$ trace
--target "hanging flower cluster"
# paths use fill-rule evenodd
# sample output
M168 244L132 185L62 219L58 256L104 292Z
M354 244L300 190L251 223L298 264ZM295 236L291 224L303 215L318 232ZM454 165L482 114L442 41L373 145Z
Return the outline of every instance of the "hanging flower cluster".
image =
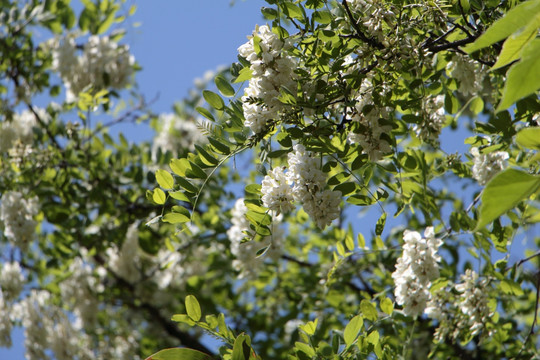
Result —
M489 306L489 293L486 279L480 279L477 273L473 270L467 269L461 277L461 283L455 284L451 284L444 288L439 289L434 293L425 310L426 315L432 319L437 320L438 326L435 332L435 338L439 341L446 339L450 339L454 341L460 338L465 338L478 335L484 331L493 313ZM491 336L493 331L491 328L484 334Z
M140 359L136 352L138 341L132 334L118 334L106 336L97 344L93 343L91 338L83 329L80 322L74 321L58 306L53 304L52 298L49 292L44 290L32 290L28 296L13 306L12 311L12 319L20 322L25 329L25 358L29 360L47 360L51 358L49 354L53 355L54 359L63 360L79 359L84 360L96 359L95 350L99 351L103 359L113 358L118 359ZM99 328L94 330L99 332Z
M481 154L479 149L477 147L473 147L470 151L473 156L473 161L472 174L473 178L477 180L480 185L485 185L496 174L505 168L506 168L506 160L509 159L509 154L504 151L499 151L485 154Z
M0 211L0 220L4 226L4 236L23 250L27 248L29 242L33 239L35 232L36 222L33 218L38 212L38 201L37 196L26 200L22 193L14 191L3 193L1 200Z
M446 120L444 106L444 95L439 95L435 97L428 97L423 100L423 112L418 114L422 119L420 123L416 125L414 129L418 137L423 141L430 142L437 141Z
M434 227L427 227L423 238L419 232L406 230L403 238L405 243L403 246L403 253L396 263L396 269L392 275L396 287L395 290L396 303L403 306L403 311L405 315L415 317L421 315L431 297L429 290L431 285L431 281L439 277L439 268L438 264L440 257L437 253L438 249L442 243L441 239L435 238Z
M284 231L279 226L282 216L274 216L271 227L272 235L266 237L261 241L244 241L246 237L254 236L254 232L250 227L250 223L245 216L248 210L244 202L244 198L238 198L231 212L232 217L231 219L232 225L227 232L231 245L231 252L235 258L233 261L233 268L239 272L239 278L255 278L266 257L256 255L259 250L266 248L265 254L272 260L278 260L282 253L281 248L281 241L284 235Z
M474 96L479 94L482 89L482 83L485 76L485 71L483 67L478 65L478 63L463 55L457 53L452 56L452 61L448 63L448 69L450 72L450 76L458 81L459 85L458 91L463 95L468 96Z
M126 87L134 70L134 57L130 54L128 45L119 45L107 36L90 36L83 46L82 54L77 56L77 45L73 36L69 35L61 39L55 39L53 43L53 69L59 72L66 88L66 97L69 102L73 101L82 90L91 85L95 91L108 88L121 89Z
M348 115L354 124L358 124L357 129L349 133L347 138L350 143L358 143L362 148L363 152L369 156L370 160L375 161L380 160L386 154L392 151L391 145L388 140L392 127L391 125L382 123L381 120L385 120L389 118L393 108L382 106L376 106L373 100L373 86L370 78L365 78L362 82L354 107L348 111Z
M301 204L304 210L322 230L334 220L339 217L340 212L341 192L326 189L327 175L320 169L320 160L305 149L303 145L298 144L294 146L294 151L288 154L288 170L285 175L282 168L277 168L269 172L263 180L261 189L263 205L278 213L288 212L294 209L293 200Z
M468 268L465 273L466 274L461 275L461 283L455 285L455 289L460 293L460 298L459 307L461 311L465 316L460 328L469 328L472 335L478 334L484 327L484 325L492 314L488 304L488 293L486 290L486 280L478 280L478 274Z
M238 48L238 53L249 62L252 76L242 98L245 121L245 126L249 127L254 133L260 133L265 129L269 121L277 119L284 106L279 99L283 87L294 93L296 92L296 84L294 71L297 66L297 61L286 52L290 47L289 39L283 40L271 30L268 26L264 25L256 28L248 42Z

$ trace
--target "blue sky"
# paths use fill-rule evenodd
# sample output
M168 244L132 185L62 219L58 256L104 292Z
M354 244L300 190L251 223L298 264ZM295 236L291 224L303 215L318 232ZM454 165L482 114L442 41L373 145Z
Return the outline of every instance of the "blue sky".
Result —
M260 13L260 8L266 3L261 0L236 0L232 7L229 0L177 1L154 0L133 2L137 5L137 11L125 25L129 31L122 43L128 44L137 61L144 69L137 74L136 79L141 90L149 101L159 94L159 99L150 107L156 112L170 112L174 102L180 100L188 95L188 90L193 87L194 79L202 77L207 70L213 70L222 65L227 65L236 60L237 48L247 41L246 36L251 34L256 24L261 24L265 22ZM0 348L0 359L24 360L23 329L16 329L13 333L13 347L9 349ZM119 130L129 135L131 141L148 139L153 135L142 128L124 128ZM137 27L132 27L136 23L142 23Z

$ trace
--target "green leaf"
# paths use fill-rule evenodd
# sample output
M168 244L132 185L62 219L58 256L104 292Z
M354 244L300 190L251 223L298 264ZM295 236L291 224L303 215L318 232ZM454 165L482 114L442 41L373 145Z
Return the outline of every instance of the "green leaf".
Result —
M177 200L186 202L190 203L191 201L187 195L186 195L181 191L172 191L174 192L169 192L169 196Z
M194 321L199 321L201 317L201 309L198 301L195 296L191 295L187 295L185 300L185 304L187 315Z
M476 97L470 102L469 109L476 115L483 111L484 107L484 102L482 98L480 97Z
M245 67L240 70L238 77L232 82L234 83L238 83L246 81L251 79L252 77L252 72L250 68L249 67Z
M249 336L244 334L240 334L235 340L233 347L232 355L231 360L249 360L250 356L250 351L251 349Z
M230 148L226 145L215 139L211 137L209 137L208 140L213 148L217 151L216 152L226 155L230 154Z
M538 31L538 27L536 23L531 23L526 29L521 32L513 34L506 39L503 45L502 49L496 62L491 69L492 70L505 66L516 60L520 59L523 48L533 39L534 39Z
M211 107L217 110L223 110L225 105L223 100L220 95L208 90L204 90L203 92L203 96L204 98Z
M169 164L172 171L177 175L181 177L194 178L206 179L207 175L198 165L192 162L185 158L179 159L172 159Z
M380 336L377 330L373 330L367 337L367 342L375 346L379 343Z
M538 190L540 186L540 176L531 175L525 172L514 169L508 169L501 172L489 181L484 190L481 199L482 203L479 209L479 219L475 231L480 229L503 214L512 209L520 202L526 199Z
M285 5L287 9L288 15L293 18L295 18L301 20L304 18L303 13L300 7L296 5L291 2L286 2Z
M172 224L185 223L190 221L189 217L183 214L174 212L172 212L165 214L162 218L162 222L167 222Z
M195 325L195 323L188 315L184 314L176 314L170 319L175 322L185 323L191 326Z
M215 166L219 164L219 160L213 156L202 147L198 145L194 145L198 153L200 158L203 163L209 166Z
M380 307L383 312L389 315L390 315L393 313L394 307L393 303L390 299L385 297L385 298L380 301Z
M158 204L164 204L166 200L166 196L164 192L159 188L155 188L153 192L153 194L152 199Z
M313 15L313 19L317 22L321 24L327 24L331 23L332 19L332 16L330 12L326 10L321 10L323 11L316 11Z
M175 174L179 176L184 177L186 176L186 171L189 166L189 162L186 158L183 158L179 159L171 159L169 165L171 169Z
M212 121L215 121L215 119L211 112L207 109L202 107L196 107L196 111L203 116L208 119Z
M306 325L301 325L300 328L302 330L309 336L310 336L314 335L317 327L318 319L317 317L314 321L310 321L305 324Z
M300 342L295 342L295 347L297 350L306 354L310 357L316 356L315 355L315 351L312 347L307 344Z
M361 311L365 318L371 321L376 321L378 317L378 313L375 306L369 301L365 299L361 301L360 307Z
M217 87L221 94L228 97L234 96L235 92L235 90L234 89L224 77L220 75L218 75L214 80Z
M516 142L520 147L530 149L540 150L540 127L528 127L520 130L516 136Z
M352 318L346 326L343 334L346 345L349 346L355 342L361 329L363 325L363 320L362 316L358 315L356 315L356 316Z
M537 15L540 10L540 0L530 0L522 3L512 9L502 18L498 20L483 34L473 43L463 48L468 54L493 44L501 40L506 38L526 25L533 17Z
M511 67L507 74L507 80L503 92L502 99L496 110L498 112L507 108L518 100L535 92L540 88L540 41L532 41L526 49L524 49L522 59Z
M376 235L381 235L384 229L386 221L387 215L387 213L383 213L378 220L376 224L375 231Z
M112 24L115 19L116 11L117 10L113 10L108 13L106 18L100 23L98 27L97 34L102 34L107 31Z
M160 169L159 168L156 172L156 179L159 185L164 189L172 189L174 186L174 180L171 174L167 171Z
M212 357L199 351L191 349L183 348L171 348L162 350L155 354L150 356L145 360L212 360Z

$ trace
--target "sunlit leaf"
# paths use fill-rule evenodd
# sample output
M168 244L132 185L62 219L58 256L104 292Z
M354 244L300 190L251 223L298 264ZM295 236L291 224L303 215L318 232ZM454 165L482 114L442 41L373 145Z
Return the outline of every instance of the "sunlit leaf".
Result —
M198 301L195 296L191 295L187 295L185 299L185 304L187 315L194 321L199 321L201 317L201 309Z
M512 209L520 202L526 199L537 191L540 187L540 176L531 175L525 172L514 169L506 169L498 174L488 182L482 194L481 199L482 203L479 209L479 218L476 226L475 231L480 229L503 214Z

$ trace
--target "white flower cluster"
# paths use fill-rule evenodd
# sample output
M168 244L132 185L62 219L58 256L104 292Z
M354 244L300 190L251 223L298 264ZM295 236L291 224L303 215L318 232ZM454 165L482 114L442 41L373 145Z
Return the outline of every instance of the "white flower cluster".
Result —
M461 324L460 328L468 328L471 332L472 335L477 335L483 328L489 317L492 315L488 305L488 292L485 290L486 284L485 280L478 280L478 274L468 268L461 278L462 283L455 285L455 289L461 294L460 297L459 307L461 311L465 316L464 318L465 324Z
M37 123L35 116L30 110L24 110L19 114L15 114L11 122L5 120L0 123L0 154L7 152L11 152L22 149L26 153L30 153L33 140L33 128L36 127ZM46 123L49 122L50 117L46 110L41 108L33 108L42 121Z
M128 45L119 45L106 36L90 36L84 45L81 56L77 56L77 47L74 37L69 35L61 39L55 39L53 46L53 69L59 72L66 88L67 101L72 102L83 89L90 85L96 90L108 88L121 89L127 86L134 69L134 57L130 54Z
M353 144L358 143L362 148L364 153L368 155L371 161L381 160L382 156L392 151L390 144L386 139L381 137L382 134L389 134L392 129L391 125L381 124L380 119L387 119L392 111L391 107L384 107L376 106L373 101L373 88L371 79L367 78L362 81L354 108L348 111L348 115L352 121L361 124L360 133L352 132L348 134L348 141Z
M179 117L174 114L168 113L170 114L161 114L159 118L159 122L161 126L158 135L154 138L152 148L152 161L156 163L159 150L163 153L169 151L176 158L179 154L179 149L193 152L195 149L194 145L204 143L206 138L193 121L180 119Z
M2 221L4 226L4 236L22 249L26 249L29 243L34 237L36 222L33 218L38 212L38 201L37 196L26 200L20 192L11 191L4 193L1 199L0 212L0 221Z
M25 358L29 360L47 360L52 358L48 355L53 355L54 359L61 360L68 360L77 359L82 360L103 359L139 359L135 352L138 347L131 335L120 334L108 337L108 343L100 342L97 347L93 344L89 335L80 326L80 322L72 322L69 316L59 307L53 304L49 292L32 290L26 298L13 306L11 320L19 321L25 329ZM129 342L130 346L125 345ZM95 330L99 332L100 328Z
M24 277L22 273L21 268L18 262L7 262L2 264L0 271L0 297L4 298L7 301L13 301L17 299L23 288L24 282Z
M12 346L12 342L11 335L13 325L11 317L12 312L12 308L10 304L5 300L3 296L0 296L0 347L6 347L8 348Z
M24 281L25 280L18 262L7 262L2 264L0 271L0 347L11 347L12 344L11 335L13 321L12 316L12 303L17 300L23 289Z
M450 71L450 76L458 80L459 86L459 92L466 96L468 95L475 96L482 90L482 84L485 74L484 68L479 66L475 61L461 54L455 54L452 59L452 61L448 63L448 68Z
M383 22L389 22L395 19L395 14L391 11L385 9L382 2L375 0L350 0L349 5L352 11L357 13L360 12L357 22L365 27L369 36L375 38L378 42L383 43L385 39L383 28Z
M278 214L288 212L294 209L293 200L301 204L304 210L322 230L334 220L339 217L340 212L341 192L325 189L327 176L320 168L320 161L311 153L306 151L303 145L297 143L294 147L294 152L288 153L288 170L285 175L282 168L276 168L263 178L261 191L263 204L271 210Z
M422 141L437 141L441 132L443 126L446 120L444 105L444 95L437 95L439 96L426 98L423 102L423 112L419 115L423 118L422 122L414 127L416 134Z
M126 233L126 237L120 249L115 247L111 247L106 250L109 268L118 276L127 282L133 284L140 280L141 276L141 269L137 268L140 263L140 253L138 239L138 222L130 225Z
M264 206L277 213L278 215L282 213L288 213L294 209L293 203L294 199L290 185L290 180L280 166L269 171L263 180L261 190L262 194L262 201Z
M294 71L297 66L297 60L286 53L291 43L287 40L281 40L278 35L274 34L268 26L264 25L256 28L248 42L238 48L239 54L250 62L250 68L252 72L252 76L242 98L245 121L245 126L249 127L254 133L260 133L266 128L267 122L278 117L284 106L279 99L280 95L280 90L283 86L295 94L296 84Z
M167 250L162 250L157 254L156 259L159 269L154 276L159 288L165 292L169 292L172 288L179 289L184 289L188 279L194 276L201 276L205 274L208 268L205 262L200 260L207 257L208 253L213 251L203 246L191 246L189 250L171 252ZM220 252L223 250L213 249Z
M174 288L183 290L189 278L202 275L208 270L205 261L200 261L207 253L213 251L202 246L192 246L181 251L160 250L154 257L146 254L140 249L139 242L138 223L134 223L128 227L125 239L120 249L113 247L106 250L108 267L114 275L135 286L137 291L141 291L145 288L156 288L160 291L152 293L152 303L161 305L173 300L166 294ZM223 251L214 249L217 253Z
M70 265L68 271L71 275L59 284L61 297L64 304L69 304L75 316L78 327L90 328L95 326L97 319L98 310L99 305L97 297L97 292L104 289L98 285L98 278L94 275L94 271L90 265L81 257L76 257Z
M431 285L431 281L439 277L439 270L438 263L441 257L437 255L438 249L442 243L441 239L435 238L434 227L427 227L423 238L419 232L406 230L404 233L404 240L403 253L396 263L396 269L392 276L396 287L395 290L396 303L403 306L403 311L405 315L415 317L421 315L431 297L429 290Z
M473 161L472 174L473 178L477 180L480 185L485 185L496 174L502 170L506 167L506 160L509 159L509 154L504 151L499 151L486 154L481 154L478 148L474 147L470 151L473 156Z
M265 259L264 256L256 256L257 252L264 248L268 248L265 253L271 260L278 260L282 253L281 246L281 241L284 235L284 231L278 226L281 220L281 216L274 216L271 227L272 235L266 237L261 241L248 241L244 242L244 239L255 233L250 228L250 224L245 215L248 209L244 203L244 198L238 198L231 212L232 216L231 220L232 225L227 232L231 245L231 253L236 257L232 264L234 269L240 272L238 278L254 278L258 275L258 270L262 265Z

